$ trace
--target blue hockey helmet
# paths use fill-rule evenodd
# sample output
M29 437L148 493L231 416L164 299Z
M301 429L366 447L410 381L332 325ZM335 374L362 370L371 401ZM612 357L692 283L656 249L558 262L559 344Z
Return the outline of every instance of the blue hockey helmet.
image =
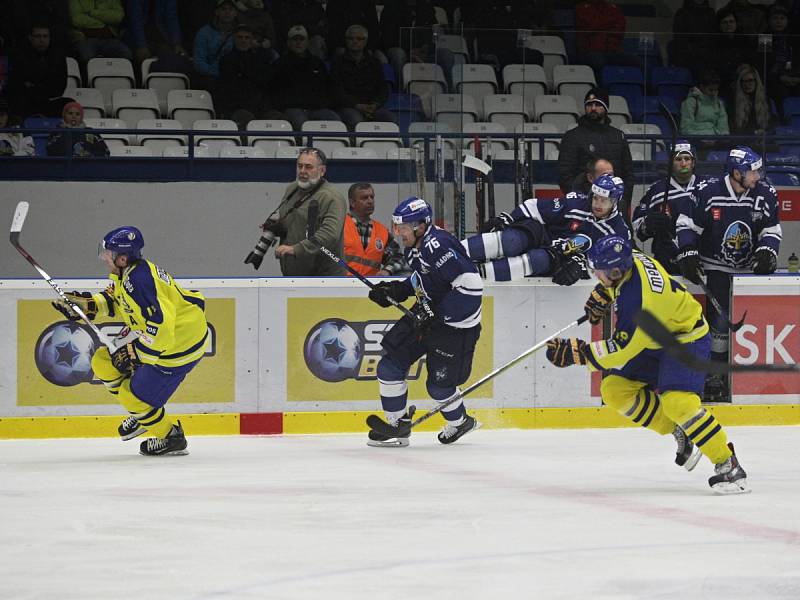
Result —
M104 236L100 244L100 252L107 250L111 252L114 259L119 255L123 254L128 256L129 261L138 260L142 257L141 252L144 245L142 234L138 228L131 226L123 226L112 230Z
M391 221L395 224L409 223L414 224L423 222L427 225L431 223L432 219L432 210L429 204L424 200L416 196L411 196L400 203L393 212Z
M587 257L590 268L594 270L612 271L618 268L620 275L633 267L632 247L629 241L618 235L609 235L601 238L588 250Z
M737 146L730 150L726 163L725 168L727 174L731 174L735 169L744 175L749 171L761 171L763 164L762 157L752 149L746 146Z
M611 199L612 203L616 206L623 196L625 190L623 181L620 177L604 174L593 180L591 188L591 194Z

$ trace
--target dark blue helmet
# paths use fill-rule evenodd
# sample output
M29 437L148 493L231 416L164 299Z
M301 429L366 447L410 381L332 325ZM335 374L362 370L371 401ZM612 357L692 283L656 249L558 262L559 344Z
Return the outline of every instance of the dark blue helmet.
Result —
M114 258L118 255L124 254L128 256L129 261L142 259L141 251L144 245L142 234L138 228L131 226L124 226L115 229L106 234L101 242L100 246L101 250L107 250L111 251Z
M609 235L603 237L594 244L589 250L587 254L588 262L591 269L596 270L610 271L616 268L622 273L632 268L633 264L632 248L629 241L618 235Z
M615 207L624 195L624 183L622 179L618 177L604 174L598 177L592 182L591 193L598 196L610 198Z
M730 150L726 163L726 174L732 174L733 170L738 170L744 175L749 171L761 171L763 164L762 157L750 148L746 146L738 146Z
M427 225L431 223L432 219L432 210L429 204L424 200L416 196L411 196L399 204L392 213L392 222L395 224L410 223L414 224L423 222Z

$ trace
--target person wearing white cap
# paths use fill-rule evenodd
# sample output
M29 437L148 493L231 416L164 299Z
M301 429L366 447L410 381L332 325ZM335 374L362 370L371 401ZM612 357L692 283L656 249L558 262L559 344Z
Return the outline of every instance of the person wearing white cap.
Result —
M329 107L332 106L330 77L324 62L309 52L309 40L306 28L302 25L293 25L287 32L287 49L274 64L277 72L273 89L273 102L276 108L284 113L295 131L300 131L305 120L327 120L340 121L339 115Z
M696 185L709 178L704 175L695 175L696 154L694 149L687 140L678 140L672 153L670 185L666 200L664 192L667 182L666 178L661 177L649 187L635 209L633 216L633 227L637 237L642 241L653 239L651 254L673 275L681 275L677 262L678 249L674 239L676 222L681 204L689 200Z
M584 105L585 114L578 119L578 125L565 133L562 139L558 161L559 186L564 194L570 193L575 178L584 172L585 166L591 158L602 157L613 163L615 175L623 179L625 183L625 193L619 209L628 220L631 200L634 183L632 158L628 144L622 131L612 126L608 116L609 96L605 89L594 87L586 93Z

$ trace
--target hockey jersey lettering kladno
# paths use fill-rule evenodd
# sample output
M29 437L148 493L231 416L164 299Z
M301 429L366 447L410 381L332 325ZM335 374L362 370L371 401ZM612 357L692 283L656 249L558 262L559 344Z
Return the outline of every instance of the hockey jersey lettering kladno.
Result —
M460 242L446 231L431 224L424 234L420 248L406 248L404 252L407 263L415 272L403 282L408 286L410 294L426 296L431 303L437 317L447 325L457 328L467 328L479 325L481 318L481 305L483 290L483 283L474 264L469 258Z
M175 282L171 275L150 261L141 259L124 271L121 279L115 274L110 274L111 284L107 290L93 296L98 304L98 315L121 319L133 330L141 334L135 342L136 351L142 363L170 367L185 365L201 358L205 351L208 333L208 328L205 316L205 298L200 292L185 290Z

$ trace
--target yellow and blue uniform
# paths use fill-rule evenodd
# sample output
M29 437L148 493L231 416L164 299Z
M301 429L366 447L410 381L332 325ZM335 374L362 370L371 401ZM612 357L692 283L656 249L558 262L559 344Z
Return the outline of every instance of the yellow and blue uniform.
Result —
M613 338L590 343L586 353L587 367L607 372L600 387L603 401L634 422L664 435L673 432L675 425L680 426L692 442L715 464L721 463L731 456L725 432L714 416L701 407L701 398L706 374L690 369L664 352L656 342L634 324L634 318L642 308L657 316L686 348L705 360L710 352L709 326L702 313L702 307L682 284L671 278L665 268L653 258L634 251L632 268L608 291L613 299L617 321Z
M124 270L121 277L114 273L110 274L111 284L105 291L93 295L92 299L97 303L98 315L121 319L134 332L139 334L133 344L141 365L129 376L114 368L108 348L101 347L92 358L92 367L96 376L101 379L112 394L118 395L120 402L151 434L163 438L170 432L173 423L162 408L185 377L203 356L207 344L208 329L205 313L205 299L201 293L184 289L175 282L171 275L150 261L140 259Z

